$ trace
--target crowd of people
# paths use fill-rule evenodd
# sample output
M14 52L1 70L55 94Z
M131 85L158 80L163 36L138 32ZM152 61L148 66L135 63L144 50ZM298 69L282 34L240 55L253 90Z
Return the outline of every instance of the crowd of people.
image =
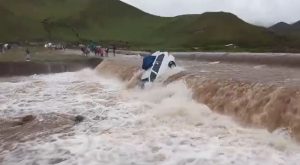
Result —
M111 49L114 56L116 55L116 47L117 46L113 45L109 47L104 47L97 45L98 46L94 45L87 45L89 46L83 45L79 45L79 46L81 50L83 55L88 56L91 54L89 53L94 53L95 56L104 57L108 57L108 56L110 52Z
M80 44L79 47L82 52L82 55L87 56L89 56L93 54L96 56L101 57L108 57L111 52L113 56L116 56L116 47L115 45L111 45L107 47L103 47L99 45L92 44L86 45ZM62 44L45 43L44 48L50 49L53 50L65 50L66 47ZM13 45L6 43L0 43L0 54L2 54L6 52L11 49ZM25 61L31 61L31 52L28 47L25 50ZM73 48L75 48L74 45Z
M108 57L109 53L111 52L113 55L114 57L116 54L116 46L114 45L109 46L105 47L99 46L101 45L97 45L94 43L92 43L87 45L81 44L78 45L82 53L82 55L86 56L90 56L92 54L99 57ZM65 46L62 44L57 44L51 43L49 42L44 45L45 48L56 50L65 50ZM74 45L73 48L75 48Z

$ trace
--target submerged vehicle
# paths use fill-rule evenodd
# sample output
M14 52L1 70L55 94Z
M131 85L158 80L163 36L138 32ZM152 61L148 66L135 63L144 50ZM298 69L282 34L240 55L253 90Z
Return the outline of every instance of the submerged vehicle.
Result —
M141 87L144 88L147 83L151 83L155 81L158 77L165 73L168 69L172 69L172 68L176 67L175 58L172 54L171 56L168 52L162 52L158 51L150 55L148 55L144 57L143 61L143 65L142 68L146 71L142 74L141 81Z

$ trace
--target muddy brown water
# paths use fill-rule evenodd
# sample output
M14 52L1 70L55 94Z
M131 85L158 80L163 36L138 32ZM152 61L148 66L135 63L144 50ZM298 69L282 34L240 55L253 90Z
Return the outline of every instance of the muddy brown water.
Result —
M233 116L235 120L244 125L265 128L271 131L281 128L286 128L295 139L300 140L300 68L294 67L278 66L238 63L231 63L219 61L210 62L195 60L183 60L179 58L177 61L178 66L183 67L185 70L170 77L164 82L168 84L178 80L183 80L192 91L194 99L199 102L208 105L212 110L222 114ZM126 81L130 80L140 68L141 59L135 56L128 56L113 60L106 60L96 69L105 74L115 75Z
M158 86L148 90L132 89L125 89L126 83L130 82L133 88L137 81L141 59L136 56L121 56L107 59L94 70L87 69L77 72L21 77L3 78L0 87L0 109L3 116L1 121L3 126L1 137L4 143L17 145L5 145L4 152L0 154L4 164L159 164L182 164L186 163L203 164L258 164L262 162L269 164L297 164L299 157L298 147L286 133L299 140L299 96L298 92L296 68L286 68L247 64L234 64L215 61L210 62L185 60L178 59L177 63L180 69L159 82ZM84 122L75 126L74 116L79 114L86 117ZM239 126L225 115L230 116L245 127ZM282 77L292 69L290 76ZM278 74L273 74L275 69L279 70ZM268 77L269 73L275 76ZM258 127L267 129L256 129Z

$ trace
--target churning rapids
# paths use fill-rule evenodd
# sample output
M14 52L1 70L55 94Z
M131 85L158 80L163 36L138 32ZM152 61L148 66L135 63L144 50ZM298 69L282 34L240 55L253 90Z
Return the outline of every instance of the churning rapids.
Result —
M85 69L81 71L72 73L63 73L47 75L39 75L1 79L0 86L0 118L11 118L28 115L33 115L37 116L36 122L55 125L42 132L50 134L46 136L42 135L38 138L28 140L24 137L19 140L11 141L0 137L0 163L7 165L14 164L28 165L35 164L58 164L62 165L77 164L95 165L104 164L120 165L145 164L164 164L173 165L194 164L217 165L236 164L295 165L300 163L300 147L290 137L285 129L279 129L270 134L266 129L245 128L238 125L229 117L223 116L211 111L208 107L193 100L191 90L184 81L175 81L166 85L159 82L150 89L142 90L136 88L126 89L126 83L112 76L107 77L94 70ZM80 115L86 117L81 123L72 125L71 121L60 121L76 115ZM27 136L27 133L17 132L12 136ZM53 121L44 122L43 120L48 120L47 115L52 115ZM66 128L61 128L62 124Z

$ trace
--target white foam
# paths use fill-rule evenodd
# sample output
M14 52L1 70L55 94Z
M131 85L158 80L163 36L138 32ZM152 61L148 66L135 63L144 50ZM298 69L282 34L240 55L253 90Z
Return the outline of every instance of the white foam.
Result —
M75 127L72 135L57 134L47 138L21 144L13 151L5 155L3 164L58 164L62 165L77 164L97 165L102 164L164 164L168 165L181 164L259 164L273 165L280 164L299 164L300 159L299 148L283 131L278 131L272 134L260 129L248 129L240 127L229 118L211 112L208 107L192 100L192 95L183 82L177 82L164 86L156 84L147 90L134 89L126 90L123 83L113 79L103 78L89 69L75 73L65 73L49 75L33 76L25 78L21 81L16 83L0 82L0 113L1 117L29 114L35 114L53 112L80 114L87 118L83 123Z

